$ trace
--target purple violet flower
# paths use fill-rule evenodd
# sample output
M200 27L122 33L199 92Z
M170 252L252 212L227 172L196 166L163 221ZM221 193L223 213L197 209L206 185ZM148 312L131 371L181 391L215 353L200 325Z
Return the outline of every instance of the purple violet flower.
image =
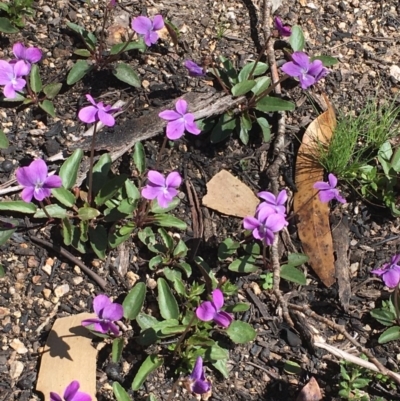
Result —
M335 199L341 203L346 203L346 200L339 194L339 190L335 188L337 184L337 177L330 173L328 176L328 183L321 181L315 183L313 188L319 190L319 198L321 202L329 202L330 200Z
M244 218L243 223L244 228L248 230L252 230L253 238L262 240L266 245L271 245L274 240L274 233L279 232L284 226L288 225L284 214L279 213L278 214L274 208L268 205L264 205L264 207L260 208L256 213L256 217L248 216Z
M49 197L53 188L57 188L62 186L62 181L60 177L56 175L48 176L48 168L45 162L41 158L36 160L32 161L30 165L26 167L21 167L16 170L16 178L19 184L25 187L22 191L21 198L28 203L34 198L39 201L43 201L44 198Z
M28 69L27 75L30 71L31 65L40 61L42 57L42 52L39 48L33 47L28 47L30 48L25 47L23 43L18 42L14 44L13 49L14 56L16 57L16 60L12 60L9 62L13 64L19 61L23 61L26 65Z
M168 174L166 178L160 173L151 169L148 173L148 182L146 186L142 189L141 193L144 198L150 200L157 198L158 203L161 208L166 208L170 204L173 199L178 193L177 188L181 185L182 179L178 172L172 172Z
M202 302L196 310L196 314L197 318L205 322L213 320L217 324L222 327L227 328L231 323L233 319L232 315L226 312L221 310L224 304L224 299L222 291L219 289L215 289L212 293L212 301L206 301Z
M75 380L70 383L67 387L64 392L63 397L53 392L50 392L50 401L92 401L92 397L88 394L83 392L78 391L80 387L80 383L79 382Z
M7 62L3 60L0 60L0 85L4 85L3 92L5 97L12 99L16 97L16 92L21 90L26 86L26 81L21 77L28 74L30 67L27 66L24 61L18 61L14 64Z
M202 67L197 64L193 61L189 60L187 60L184 62L184 66L188 69L189 73L190 76L195 77L201 77L206 75L206 74Z
M275 26L280 36L285 37L290 37L291 35L291 30L290 26L286 25L283 25L282 21L279 17L275 17L274 20Z
M159 113L159 117L163 119L168 121L166 129L166 133L167 137L171 140L176 140L184 135L185 130L194 135L198 135L202 132L197 126L194 120L194 115L191 113L187 113L188 106L186 101L180 98L176 103L176 110L166 110Z
M124 313L123 306L117 303L112 303L110 299L106 295L100 294L95 297L93 301L93 308L98 317L86 319L82 321L82 325L85 326L93 325L93 330L101 333L106 334L111 331L115 336L119 336L119 331L118 326L113 322L121 319Z
M211 383L206 379L203 367L203 359L199 356L196 360L192 373L189 377L189 387L193 394L201 395L210 391L211 387Z
M115 118L110 114L120 110L120 108L113 107L110 105L106 106L101 102L96 103L91 95L87 94L86 96L87 100L93 105L84 107L79 111L78 115L79 119L85 123L93 123L97 121L101 121L105 125L111 127L115 125Z
M260 203L258 206L256 211L258 212L261 208L266 207L271 207L276 211L274 212L279 213L283 215L286 215L286 208L285 204L287 200L287 194L286 190L281 190L277 196L276 196L272 193L267 191L263 191L258 193L257 196L265 200L265 202Z
M371 273L381 276L386 286L390 288L394 288L398 286L400 281L400 266L397 264L400 260L400 254L392 257L390 263L386 263L380 269L371 270Z
M292 77L300 78L299 79L302 89L306 89L324 77L329 73L329 70L323 66L322 60L315 60L311 62L307 54L301 51L297 51L292 54L292 61L285 63L281 68L283 72Z
M153 17L153 21L145 16L141 16L137 17L132 21L131 26L134 31L144 36L144 41L147 46L151 46L152 44L156 43L159 38L159 34L155 31L160 30L164 27L164 23L162 15L157 15Z

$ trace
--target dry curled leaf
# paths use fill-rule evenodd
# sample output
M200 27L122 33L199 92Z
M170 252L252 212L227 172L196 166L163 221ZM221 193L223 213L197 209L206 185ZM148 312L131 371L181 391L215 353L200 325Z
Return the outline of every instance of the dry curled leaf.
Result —
M333 133L336 123L335 113L331 104L327 100L328 106L328 110L323 113L310 124L305 133L297 156L295 180L298 191L294 196L294 211L297 215L298 220L297 225L299 236L305 253L309 258L309 262L314 271L325 285L329 288L335 281L335 272L333 243L331 233L329 221L329 205L320 201L317 195L318 191L312 187L316 181L323 181L324 170L315 157L319 146L322 144L328 144Z
M42 355L40 367L36 389L43 394L45 401L50 401L50 392L54 392L62 395L66 387L74 380L78 380L80 384L80 391L90 394L92 397L92 401L96 401L96 357L97 351L91 346L92 336L88 330L81 325L82 320L89 318L93 318L95 315L91 313L81 313L81 314L60 318L56 320L48 337L44 351Z
M207 184L207 195L202 198L203 205L224 214L232 216L241 217L251 216L254 215L256 208L260 202L251 189L226 170L220 170Z

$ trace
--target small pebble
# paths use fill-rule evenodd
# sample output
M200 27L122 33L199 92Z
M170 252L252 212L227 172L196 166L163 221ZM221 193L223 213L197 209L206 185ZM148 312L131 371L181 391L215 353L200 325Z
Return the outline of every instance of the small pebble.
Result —
M4 160L1 165L2 170L5 172L11 172L13 169L13 165L12 161L8 160Z

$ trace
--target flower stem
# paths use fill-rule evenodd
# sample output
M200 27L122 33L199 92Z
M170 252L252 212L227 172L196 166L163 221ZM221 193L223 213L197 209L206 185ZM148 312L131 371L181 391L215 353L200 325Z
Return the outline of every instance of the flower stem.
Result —
M51 217L46 209L46 207L43 202L44 201L39 201L39 203L46 216L47 216L49 220L52 220L52 217Z
M185 337L189 330L192 326L196 318L196 316L194 313L193 315L185 330L179 338L176 346L173 352L173 357L180 351L180 347Z
M156 163L154 169L155 170L157 170L161 161L161 157L166 147L167 141L168 139L166 135L165 137L160 150L157 157Z
M398 324L400 324L400 317L399 300L399 286L398 284L395 288L394 295L394 305L396 313L396 319Z
M268 36L267 40L263 46L262 49L258 55L258 56L252 69L249 74L248 79L248 80L252 80L253 79L253 75L258 63L260 60L267 47L269 41L271 37L271 36L272 35Z
M97 122L94 122L94 127L92 139L90 157L89 175L88 194L88 202L92 207L92 201L93 201L92 197L93 177L93 168L94 160L95 140L97 132Z

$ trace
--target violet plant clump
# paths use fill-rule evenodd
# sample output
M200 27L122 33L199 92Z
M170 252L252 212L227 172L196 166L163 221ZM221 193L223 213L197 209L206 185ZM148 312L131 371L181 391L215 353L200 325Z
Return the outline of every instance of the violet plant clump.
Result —
M312 188L319 190L319 199L323 202L328 202L334 199L341 203L346 203L345 198L340 195L339 191L336 187L337 183L337 177L331 173L328 176L328 182L319 181L314 184Z
M283 24L281 19L277 16L274 19L274 23L279 35L283 37L290 37L292 32L290 26L286 25Z
M92 397L88 394L84 392L79 391L80 385L79 381L74 380L67 386L64 392L63 397L54 392L50 392L50 401L92 401Z
M147 46L150 46L158 41L159 37L157 31L162 29L164 26L164 21L162 15L155 15L152 20L148 17L142 16L137 17L132 20L131 26L133 30L144 37L144 41Z
M158 204L163 208L166 208L171 203L173 199L178 193L177 188L181 185L182 179L178 172L172 172L165 177L160 173L154 170L150 170L147 175L148 179L147 185L143 188L141 193L144 198L150 200L157 199Z
M15 63L7 62L3 60L0 60L0 85L4 86L3 91L4 96L11 99L16 98L17 92L21 92L25 88L26 84L26 80L21 78L29 73L29 68L24 61L21 60Z
M190 76L195 77L202 77L206 75L206 73L203 68L191 60L186 60L184 63L184 65L187 69L189 73Z
M285 63L281 68L283 72L292 77L299 78L301 89L306 89L313 85L326 76L330 72L323 64L321 60L317 60L311 61L308 55L301 51L296 51L291 55L292 61Z
M93 326L93 330L103 334L107 334L110 332L115 336L119 336L119 328L114 322L119 320L123 317L124 313L123 306L117 303L113 303L106 295L100 294L94 298L93 303L93 308L98 317L86 319L82 321L82 326Z
M110 105L106 105L102 102L96 102L90 94L86 94L86 99L92 104L89 106L83 107L78 114L79 119L85 123L94 123L98 121L102 122L105 125L111 127L115 125L115 119L112 114L120 110L120 108L113 107Z
M198 135L202 132L197 126L194 120L194 116L192 113L188 113L188 105L186 101L180 98L175 104L176 110L166 110L159 113L159 117L167 121L166 136L171 140L176 140L182 137L186 131L194 135Z
M16 170L16 178L19 184L24 187L21 194L21 198L28 203L32 201L32 198L41 201L50 196L53 188L58 188L62 186L62 182L60 177L56 175L49 176L47 164L41 159L36 159L28 167L21 167Z
M390 262L385 264L381 267L377 269L371 270L371 273L380 276L387 287L392 288L397 288L400 282L400 264L399 266L400 258L400 254L399 254L392 257Z
M203 358L201 356L197 357L197 358L191 374L188 379L188 386L190 391L194 394L198 395L202 395L208 393L211 389L211 385L210 381L206 379L204 370L203 365Z
M219 288L212 291L212 301L206 301L202 302L196 310L196 314L197 318L201 320L206 322L210 321L214 321L218 325L225 328L229 327L234 317L231 314L221 310L224 305L224 297L222 292Z

